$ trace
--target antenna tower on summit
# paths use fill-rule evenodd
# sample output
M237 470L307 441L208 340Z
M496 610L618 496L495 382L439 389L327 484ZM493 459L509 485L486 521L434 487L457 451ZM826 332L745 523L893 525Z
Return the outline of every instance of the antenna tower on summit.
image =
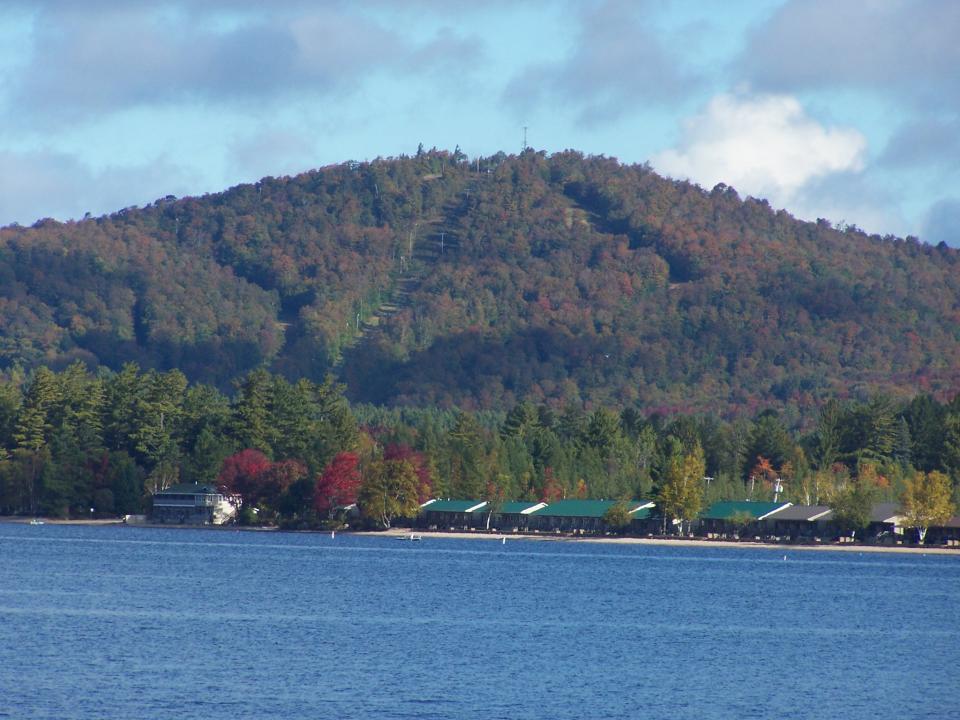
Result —
M526 150L528 146L527 143L527 136L528 126L523 126L523 133L522 152Z

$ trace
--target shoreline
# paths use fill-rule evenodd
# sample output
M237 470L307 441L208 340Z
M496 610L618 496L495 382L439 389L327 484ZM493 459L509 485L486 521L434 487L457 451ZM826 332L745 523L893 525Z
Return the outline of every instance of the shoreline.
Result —
M960 557L960 550L951 548L908 546L891 546L848 544L823 544L819 545L777 544L749 541L710 540L691 538L651 538L608 536L595 537L554 535L510 534L479 532L417 531L404 528L392 528L382 531L342 531L346 534L361 536L382 536L399 538L415 534L425 539L454 539L500 541L506 539L510 541L557 542L674 547L762 549L767 550L821 552L825 551L871 553L930 554Z
M612 536L578 536L547 534L506 534L493 532L419 531L407 528L391 528L383 531L361 530L337 530L338 534L362 537L378 537L407 538L415 534L423 539L456 539L460 540L554 542L672 547L753 549L808 552L883 553L934 555L960 557L960 548L955 548L897 545L827 544L813 545L783 543L779 544L751 541L712 540L693 538L651 538ZM178 525L143 523L128 524L120 519L58 519L36 518L46 524L53 525L102 527L109 526L174 530L198 530L327 534L328 530L282 530L276 527L256 527L196 525ZM0 516L0 524L13 524L30 525L33 518Z
M35 520L39 520L42 524L59 525L71 525L94 526L117 525L125 525L124 521L118 518L96 519L72 519L50 518L39 516L34 518L15 516L0 516L0 524L24 524L29 525Z

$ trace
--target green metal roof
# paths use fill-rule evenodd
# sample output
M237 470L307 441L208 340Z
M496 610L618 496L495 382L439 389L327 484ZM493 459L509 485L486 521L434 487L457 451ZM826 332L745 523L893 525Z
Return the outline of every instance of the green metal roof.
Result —
M503 503L499 511L502 514L523 514L524 512L536 507L542 503L537 502L518 501L520 502L507 502Z
M602 518L609 508L622 501L610 500L561 500L550 504L546 507L531 513L534 515L551 517L591 517ZM643 506L651 504L647 501L637 500L631 500L626 503L634 518L643 518L649 516L649 509Z
M730 501L716 503L701 513L700 518L705 519L726 520L737 514L748 514L753 519L758 519L790 505L790 503L756 502L752 501Z
M435 500L422 507L422 512L458 512L462 513L486 509L486 503L484 500Z

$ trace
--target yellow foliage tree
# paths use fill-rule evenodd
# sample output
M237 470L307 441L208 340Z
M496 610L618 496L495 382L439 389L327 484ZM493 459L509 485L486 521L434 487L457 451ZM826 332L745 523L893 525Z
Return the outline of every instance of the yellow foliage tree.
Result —
M907 478L901 498L904 524L908 527L916 528L919 538L919 542L923 544L928 527L945 523L955 512L955 507L951 497L951 484L949 478L941 472L934 471L929 473L918 472L911 478Z
M705 470L705 461L702 449L698 443L690 454L674 456L670 461L659 496L659 504L665 516L680 521L681 534L684 529L684 524L692 522L700 512L703 501L703 478Z
M377 460L370 464L364 474L358 497L358 504L364 517L377 521L383 528L389 528L393 519L399 517L411 518L416 516L419 509L419 479L412 464L407 460Z

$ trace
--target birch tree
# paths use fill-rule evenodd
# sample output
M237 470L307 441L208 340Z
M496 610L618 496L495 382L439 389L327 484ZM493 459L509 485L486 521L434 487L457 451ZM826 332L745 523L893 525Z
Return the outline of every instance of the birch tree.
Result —
M703 500L703 480L705 469L704 455L700 445L696 444L691 452L685 455L675 455L669 461L664 482L661 487L659 497L659 504L665 516L680 521L680 530L682 535L685 525L692 522L700 512Z
M379 460L372 463L367 469L359 492L358 503L363 515L378 522L384 528L390 528L393 520L398 517L414 518L419 510L419 479L412 464L406 460Z
M912 477L905 480L905 487L901 497L904 525L917 530L919 543L923 544L929 527L943 524L954 514L955 507L951 497L951 483L946 475L938 471L928 473L918 472Z

